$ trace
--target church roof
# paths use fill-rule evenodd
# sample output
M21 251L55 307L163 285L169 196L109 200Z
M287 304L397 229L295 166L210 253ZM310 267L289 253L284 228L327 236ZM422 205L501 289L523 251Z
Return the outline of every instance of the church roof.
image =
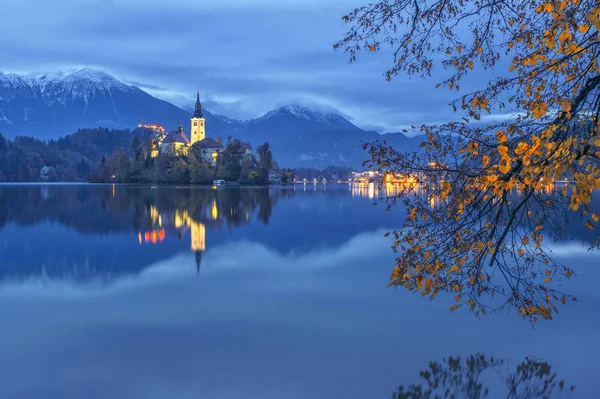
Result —
M190 144L190 141L182 131L172 131L164 138L162 142L163 144L172 143L179 143Z
M216 140L212 138L205 138L199 142L199 146L202 148L224 148L224 147L221 143Z
M203 118L202 108L201 105L199 95L199 90L197 93L197 100L195 106L195 110L193 116L193 118Z

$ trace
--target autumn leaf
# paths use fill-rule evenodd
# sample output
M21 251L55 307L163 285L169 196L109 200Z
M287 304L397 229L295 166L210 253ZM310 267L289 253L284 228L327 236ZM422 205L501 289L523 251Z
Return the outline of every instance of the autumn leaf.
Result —
M489 163L490 157L486 155L482 157L482 162L484 167L487 167Z

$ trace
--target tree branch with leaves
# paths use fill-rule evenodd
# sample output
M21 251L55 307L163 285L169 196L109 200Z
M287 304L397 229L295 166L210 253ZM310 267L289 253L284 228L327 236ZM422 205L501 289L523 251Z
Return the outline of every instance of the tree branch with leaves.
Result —
M334 47L346 51L352 63L361 51L383 51L390 47L394 59L384 76L389 80L400 74L415 75L432 80L434 67L441 66L450 74L435 84L436 88L450 90L457 93L451 105L458 116L457 121L419 127L425 138L420 153L401 153L380 140L364 145L370 156L365 166L388 173L413 176L423 193L415 196L415 186L407 185L398 194L386 199L390 205L402 200L409 211L403 228L390 233L395 239L393 247L399 254L389 283L434 299L440 292L452 293L457 301L450 310L465 306L478 315L506 307L515 308L525 317L535 322L538 318L551 319L559 304L575 299L561 292L556 281L571 277L574 269L555 260L548 244L549 236L558 241L567 238L568 212L577 212L590 229L597 229L600 216L591 206L593 190L600 187L600 125L600 66L597 61L600 50L600 4L595 0L544 1L540 0L440 0L431 2L420 0L385 0L353 10L342 19L351 29ZM460 82L475 70L492 70L501 76L484 83L474 92L460 93ZM481 120L481 113L495 114L501 112L509 116L499 121L485 124Z

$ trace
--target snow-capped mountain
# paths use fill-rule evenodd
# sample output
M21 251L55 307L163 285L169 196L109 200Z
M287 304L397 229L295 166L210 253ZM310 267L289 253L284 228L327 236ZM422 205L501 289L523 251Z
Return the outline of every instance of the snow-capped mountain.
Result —
M258 125L265 127L279 128L281 123L287 125L291 122L296 126L301 126L304 128L313 128L321 130L326 129L331 130L360 129L337 113L328 113L311 110L305 107L298 105L289 104L273 110L258 118L246 122L246 125L250 127Z
M24 76L0 73L0 132L7 135L30 135L42 138L56 137L71 133L79 128L100 126L112 128L134 127L137 122L159 121L167 126L175 127L179 121L189 117L185 111L171 104L153 97L136 87L125 84L104 72L88 68L64 70L40 76Z
M17 135L33 136L42 139L55 138L75 132L80 128L101 127L125 129L134 129L139 122L162 125L169 130L174 130L180 122L187 128L191 113L172 104L154 97L135 86L123 83L106 72L88 68L78 69L68 69L38 76L28 76L0 73L0 134L10 137ZM270 142L275 156L281 165L292 167L322 167L332 164L358 167L367 156L361 148L362 143L383 138L377 133L362 130L340 115L313 110L297 105L285 105L255 119L242 121L211 113L203 108L209 137L225 137L232 136L251 143L254 147L266 141ZM420 140L409 139L401 133L384 135L389 144L409 150L416 148Z

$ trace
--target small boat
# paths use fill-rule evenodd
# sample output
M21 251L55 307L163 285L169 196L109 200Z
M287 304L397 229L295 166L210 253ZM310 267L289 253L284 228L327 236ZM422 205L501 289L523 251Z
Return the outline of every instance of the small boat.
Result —
M216 179L218 180L214 180L213 183L214 186L225 185L226 185L226 181L222 179Z

